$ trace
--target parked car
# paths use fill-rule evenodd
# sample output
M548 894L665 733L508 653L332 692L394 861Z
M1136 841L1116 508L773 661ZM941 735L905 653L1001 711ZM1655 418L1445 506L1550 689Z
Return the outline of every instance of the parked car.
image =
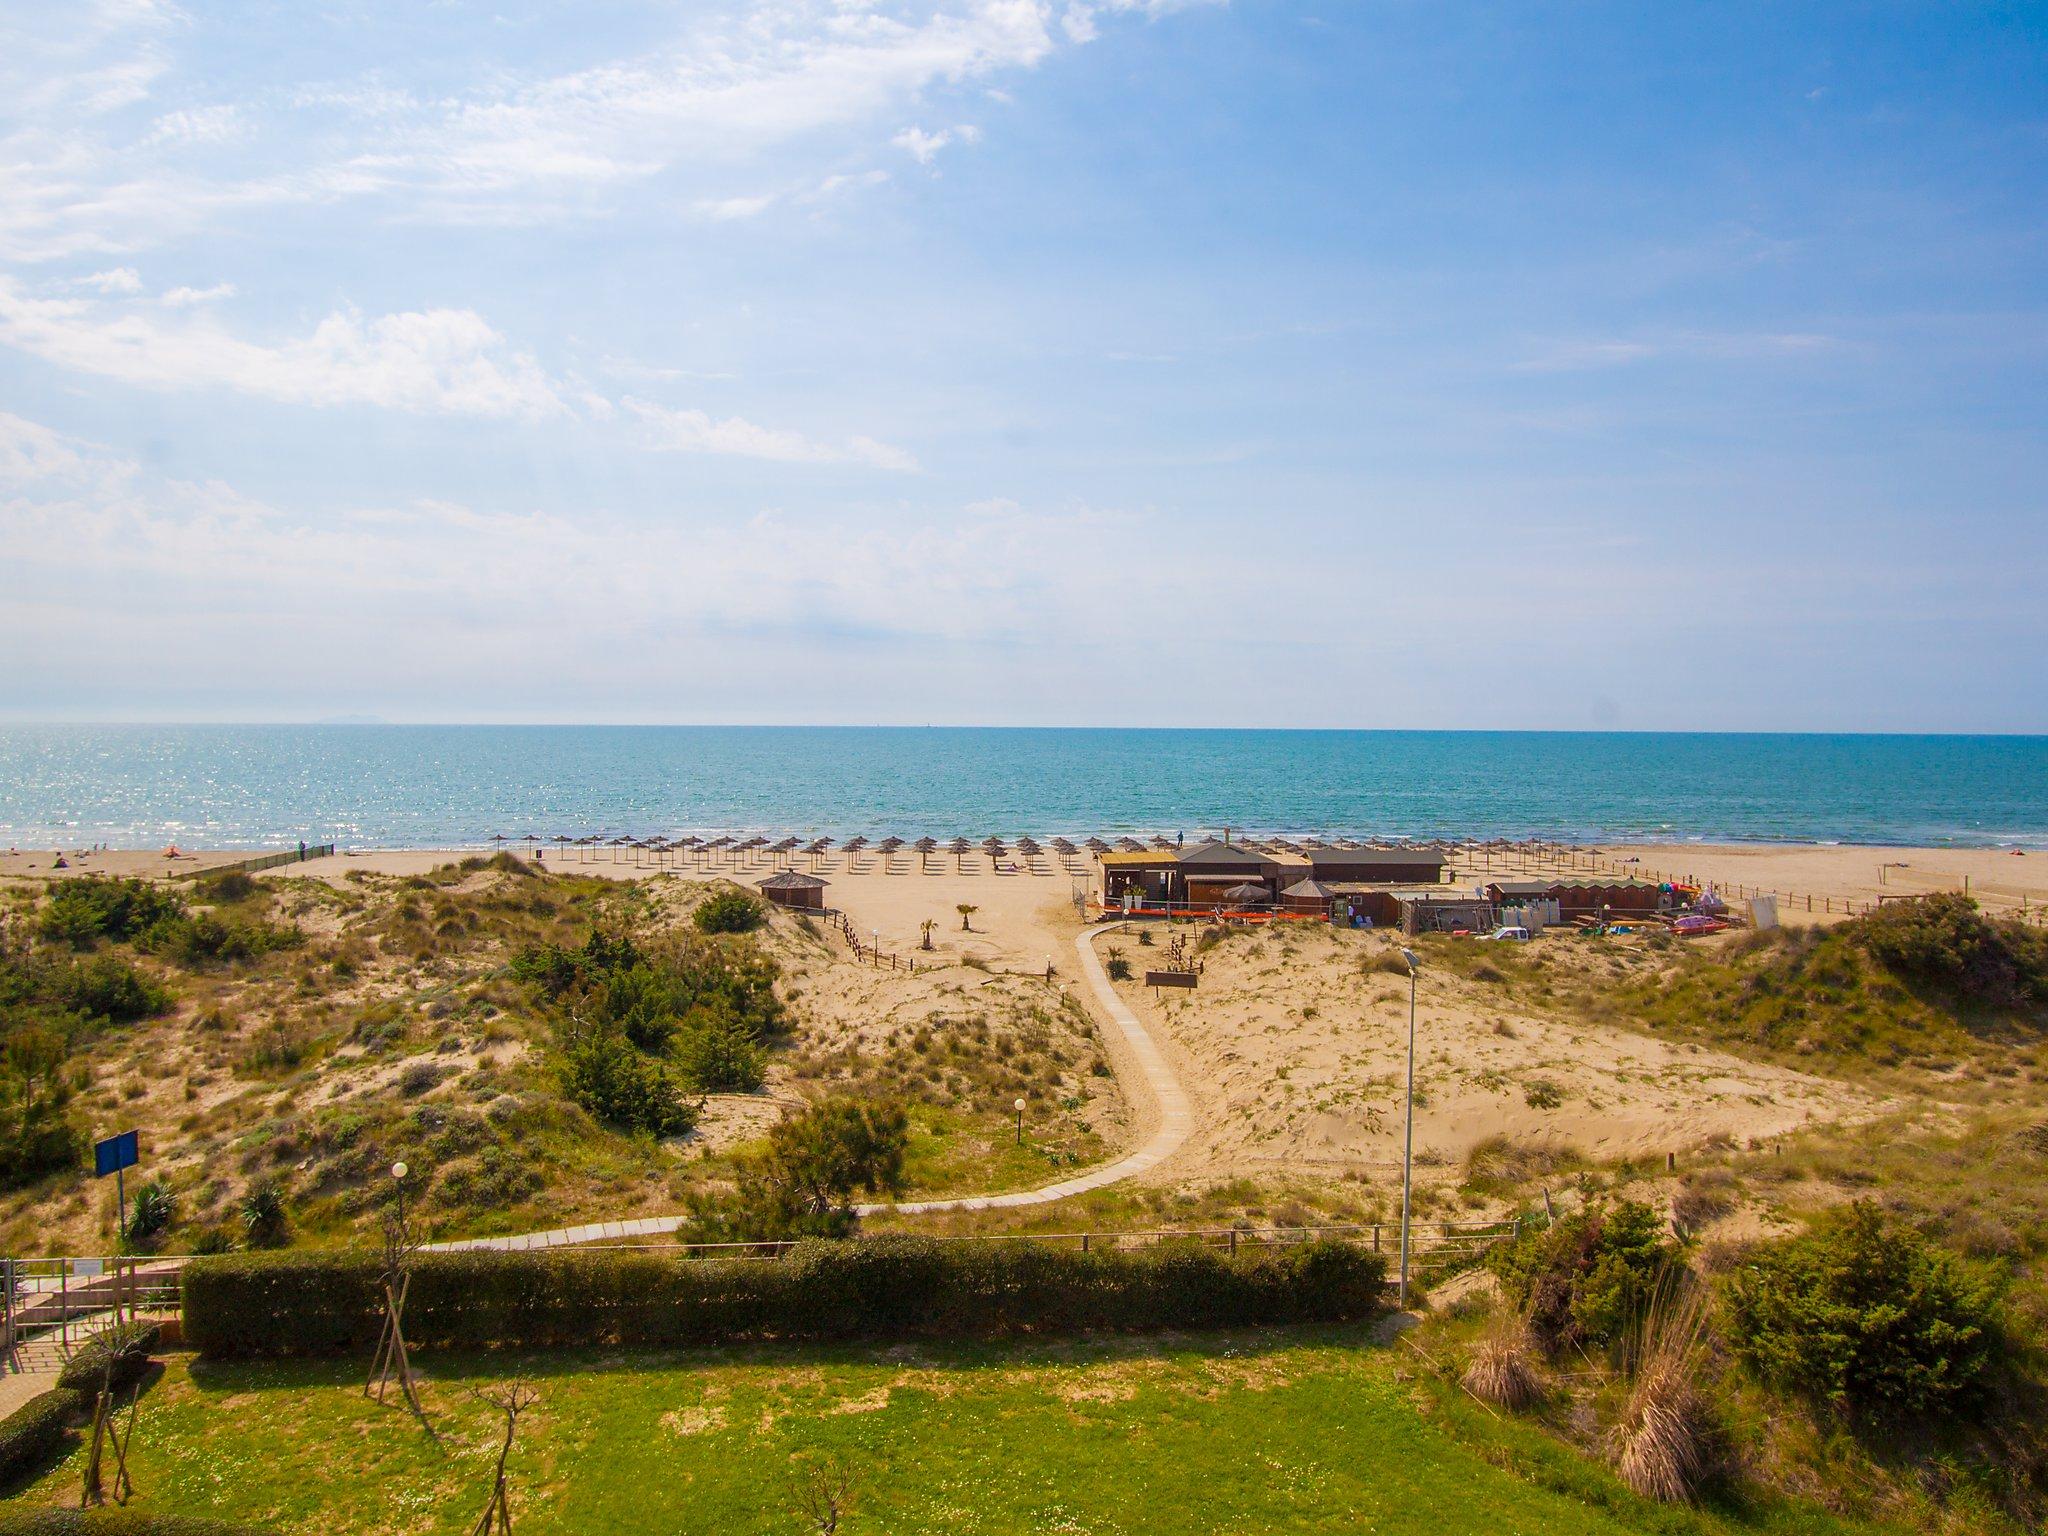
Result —
M1493 941L1518 942L1528 942L1533 938L1529 929L1519 926L1502 926L1484 937Z

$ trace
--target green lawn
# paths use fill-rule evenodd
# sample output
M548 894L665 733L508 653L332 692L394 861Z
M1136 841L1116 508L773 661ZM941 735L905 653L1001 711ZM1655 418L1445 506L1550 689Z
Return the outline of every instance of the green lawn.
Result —
M1752 1530L1833 1532L1848 1528L1788 1511L1739 1519L1651 1509L1532 1430L1487 1427L1487 1421L1439 1407L1411 1376L1412 1354L1366 1345L1359 1330L1318 1329L1194 1338L1039 1344L435 1359L423 1394L438 1443L399 1409L366 1401L355 1362L217 1365L176 1357L145 1400L131 1460L144 1507L244 1518L296 1532L463 1532L482 1506L497 1432L492 1414L464 1389L522 1374L541 1390L511 1461L516 1528L523 1533L797 1533L786 1490L794 1457L840 1455L856 1469L859 1490L847 1533L1188 1533L1192 1532L1559 1533ZM75 1501L83 1452L79 1449L19 1497L53 1504ZM1539 1456L1536 1482L1494 1464L1529 1465Z

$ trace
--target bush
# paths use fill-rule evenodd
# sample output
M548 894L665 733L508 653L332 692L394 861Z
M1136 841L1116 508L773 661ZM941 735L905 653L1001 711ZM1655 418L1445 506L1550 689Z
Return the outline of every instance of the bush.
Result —
M138 1382L147 1370L151 1352L159 1343L160 1327L155 1323L137 1322L116 1325L92 1337L65 1363L57 1379L60 1387L91 1396L100 1390L109 1361L113 1367L111 1383L116 1390L124 1390Z
M156 1016L169 1010L174 1000L170 992L129 964L111 955L101 955L63 968L54 978L53 999L72 1011L118 1023Z
M1105 963L1105 973L1108 980L1127 982L1133 977L1133 969L1129 960L1119 948L1112 946L1108 948Z
M250 1248L274 1248L284 1246L290 1239L290 1220L281 1189L274 1180L264 1179L251 1186L243 1197L240 1211L246 1242Z
M152 1178L139 1188L133 1200L127 1230L127 1241L134 1251L150 1252L173 1224L176 1216L176 1202L168 1184L162 1178Z
M686 1082L697 1092L752 1092L760 1087L764 1079L761 1052L752 1035L738 1022L727 1017L714 1017L682 1038L675 1053Z
M692 916L698 930L707 934L735 934L751 932L763 924L764 914L761 904L743 892L735 890L718 891L700 905Z
M1487 1259L1513 1305L1527 1313L1531 1334L1547 1351L1617 1342L1645 1307L1670 1254L1659 1215L1647 1206L1624 1201L1612 1208L1592 1208L1558 1220L1547 1228L1527 1231L1515 1242L1494 1247Z
M622 1036L594 1030L571 1041L563 1055L562 1081L566 1095L600 1120L621 1129L659 1136L681 1135L694 1127L698 1110L684 1101L680 1090L661 1065L642 1054Z
M226 872L204 881L199 888L199 894L208 902L218 904L231 904L246 900L258 893L259 885L248 872L236 870Z
M60 882L41 912L40 927L46 940L87 949L100 938L131 939L162 920L180 915L185 908L180 895L146 880L87 877Z
M1992 1274L1925 1240L1910 1228L1887 1222L1874 1203L1860 1202L1829 1215L1800 1237L1765 1245L1729 1279L1728 1296L1731 1331L1737 1352L1766 1380L1840 1410L1904 1414L1944 1409L1974 1394L1998 1344L2000 1287Z
M264 1536L260 1528L190 1517L115 1508L76 1510L49 1508L0 1510L0 1536Z
M217 964L246 961L274 951L296 947L304 941L303 932L296 927L279 927L259 922L230 922L208 913L172 916L152 926L136 938L137 947L163 956L191 969Z
M1996 1006L2011 1006L2048 992L2048 936L2014 922L1995 923L1983 916L1972 898L1956 893L1942 893L1881 905L1878 910L1845 926L1876 960L1902 976L1952 987L1965 998Z
M34 1396L0 1421L0 1487L39 1469L64 1440L67 1428L79 1417L85 1405L79 1393L59 1387ZM8 1528L0 1523L0 1532Z
M846 1236L857 1222L851 1201L858 1194L892 1194L900 1188L909 1117L900 1106L841 1097L828 1100L772 1127L766 1152L740 1167L735 1190L727 1194L694 1197L689 1227L699 1241L753 1241Z
M888 1236L868 1241L803 1241L781 1258L690 1259L652 1252L436 1252L415 1259L406 1316L408 1339L421 1348L538 1348L582 1345L699 1346L762 1339L800 1340L977 1337L1350 1321L1376 1316L1386 1306L1383 1258L1353 1245L1326 1241L1232 1254L1180 1242L1132 1251L1056 1248L1031 1242L950 1242ZM376 1255L308 1252L197 1259L182 1272L185 1340L208 1356L270 1357L370 1349L381 1331Z

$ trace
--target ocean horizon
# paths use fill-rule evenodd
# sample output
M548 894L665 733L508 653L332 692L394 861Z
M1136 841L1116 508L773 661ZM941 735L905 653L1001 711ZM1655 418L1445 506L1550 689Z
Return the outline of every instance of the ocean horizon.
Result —
M329 842L360 848L485 846L494 836L757 832L874 837L1241 832L1399 839L1540 837L1574 841L1826 843L2048 847L2048 737L1741 733L1276 730L905 726L83 725L0 725L0 840L15 846L84 844L260 849Z

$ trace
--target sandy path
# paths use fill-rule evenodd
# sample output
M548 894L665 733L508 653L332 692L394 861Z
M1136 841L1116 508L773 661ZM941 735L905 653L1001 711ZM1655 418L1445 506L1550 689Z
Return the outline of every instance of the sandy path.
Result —
M1154 1169L1181 1147L1193 1129L1193 1115L1187 1093L1155 1039L1113 990L1092 942L1100 930L1078 933L1072 941L1077 960L1099 1012L1114 1025L1114 1034L1105 1032L1123 1091L1134 1107L1144 1107L1151 1132L1137 1150L1056 1184L1025 1191L858 1207L863 1216L889 1211L908 1213L1009 1208L1047 1204L1097 1189ZM531 1250L673 1234L683 1217L664 1216L585 1224L541 1232L427 1245L430 1251Z

